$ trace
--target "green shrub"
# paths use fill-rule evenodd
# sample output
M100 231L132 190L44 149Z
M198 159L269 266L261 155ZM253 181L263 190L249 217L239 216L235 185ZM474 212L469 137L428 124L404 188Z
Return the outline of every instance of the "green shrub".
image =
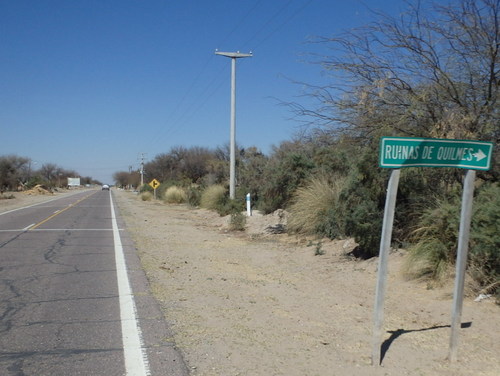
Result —
M187 203L192 207L196 207L200 206L202 191L202 189L197 185L191 184L186 190Z
M351 169L349 174L346 178L345 187L342 191L339 198L339 205L341 210L342 216L341 220L335 219L328 223L331 231L337 228L343 232L345 236L353 237L358 244L357 254L366 258L372 257L378 255L379 250L387 183L387 172L373 167L377 165L377 153L368 149L361 152Z
M222 216L228 215L239 214L246 208L244 208L245 204L245 200L241 198L239 198L232 200L228 198L226 198L225 202L216 209L218 213Z
M233 231L243 231L245 230L246 222L246 216L240 211L236 212L232 212L230 216L230 220L229 229Z
M339 211L338 199L344 183L344 179L340 178L331 183L324 177L312 178L306 186L298 188L292 200L292 204L288 209L290 213L287 223L288 232L296 233L309 234L331 235L331 231L327 231L329 217L335 213L338 217Z
M152 192L150 193L154 192L154 189L148 184L144 184L139 187L139 191L140 193L147 192Z
M378 255L379 251L383 216L383 210L378 206L377 201L373 200L367 195L366 200L358 201L346 199L342 204L346 213L345 221L343 225L346 236L354 237L355 241L359 244L357 254L364 258L369 258Z
M470 265L469 272L474 279L478 282L480 286L496 286L497 291L500 292L500 190L500 184L489 184L480 189L474 202L470 241Z
M296 189L309 177L314 166L314 162L307 156L299 152L293 152L269 164L266 169L264 183L259 196L259 209L267 214L273 212L278 209L282 209L287 207Z
M411 278L425 277L440 282L455 265L458 241L461 204L461 196L457 194L449 199L438 199L431 208L426 209L420 218L419 226L415 231L415 244L409 248L409 255L406 261L405 270L407 276ZM490 286L494 289L499 289L500 271L500 235L498 230L500 226L500 188L498 184L488 184L479 189L474 200L468 258L468 272L480 287Z
M317 231L318 235L321 235L330 239L337 239L345 237L345 216L343 213L344 209L343 206L337 203L338 205L327 208L322 222L318 224Z
M204 190L201 195L200 204L201 207L207 209L217 211L226 204L227 200L227 192L225 187L221 185L211 185Z
M141 193L141 197L140 195L142 201L151 201L153 198L153 194L150 192L145 192Z
M164 196L164 201L167 203L172 203L179 204L184 203L187 201L187 197L186 193L182 188L175 186L171 186L165 191Z

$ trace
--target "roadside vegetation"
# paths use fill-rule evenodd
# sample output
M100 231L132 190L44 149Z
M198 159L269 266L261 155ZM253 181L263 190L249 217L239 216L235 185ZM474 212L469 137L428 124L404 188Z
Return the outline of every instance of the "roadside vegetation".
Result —
M229 147L225 145L214 148L177 146L156 156L144 166L147 179L155 178L162 183L157 192L158 198L170 202L185 202L234 217L235 227L242 229L245 225L237 214L244 210L245 194L251 193L253 208L267 214L283 208L289 212L288 232L316 236L320 245L320 238L354 238L359 245L358 256L371 257L378 254L389 170L378 168L379 141L382 136L398 136L480 140L494 142L492 170L477 173L468 271L477 285L477 291L500 292L500 187L500 126L500 59L500 2L496 0L458 0L447 6L435 6L428 1L408 4L407 12L396 19L377 13L369 25L339 35L318 37L311 45L310 61L322 70L324 80L320 84L300 83L302 97L307 97L307 103L284 103L305 125L293 138L273 147L267 155L255 147L237 147L237 177L236 200L228 199ZM407 276L440 281L453 273L459 222L463 170L444 168L412 168L402 170L397 200L393 238L394 246L409 249ZM121 171L113 176L118 186L151 191L150 186L139 187L140 176L137 171ZM12 187L10 170L0 163L1 185ZM30 181L24 167L21 181Z
M165 191L164 196L164 200L166 203L177 204L185 203L187 200L187 195L183 188L181 187L175 186L171 186Z
M68 170L51 163L47 163L40 165L35 161L27 157L22 157L15 155L4 155L0 157L0 193L7 191L20 191L30 189L38 185L43 185L49 189L67 187L67 178L80 177L81 184L101 184L101 182L97 181L91 177L83 177L77 172L73 170Z
M330 238L354 238L359 245L356 255L371 257L378 254L387 182L390 171L378 168L379 139L383 136L400 136L483 140L495 143L492 170L477 174L468 270L479 289L492 293L499 290L500 270L500 209L498 181L500 175L499 78L499 2L495 0L461 0L448 6L434 6L431 2L409 3L407 12L395 19L382 14L374 14L374 21L368 25L341 35L318 37L312 45L311 62L323 69L324 81L319 86L301 82L302 95L309 98L307 106L297 102L284 104L305 124L297 136L276 146L266 156L254 147L238 148L236 202L244 203L246 193L251 193L253 207L267 214L283 208L289 211L288 232ZM427 278L436 283L453 274L459 223L463 169L403 169L400 181L393 238L394 246L409 249L407 275L411 278ZM193 203L225 215L231 212L227 192L229 149L226 145L215 149L176 147L152 160L146 167L147 172L168 185L175 184L189 189L194 182L197 188ZM331 57L327 51L337 51Z

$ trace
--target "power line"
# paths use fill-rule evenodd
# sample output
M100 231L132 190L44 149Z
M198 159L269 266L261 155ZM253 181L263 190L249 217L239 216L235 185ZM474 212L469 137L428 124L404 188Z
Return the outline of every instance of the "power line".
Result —
M293 19L300 13L308 6L312 3L313 0L309 0L309 1L299 8L296 11L277 27L274 29L265 37L257 44L252 48L256 49L257 48L268 40L282 28L289 22Z
M247 46L247 45L255 39L259 33L263 30L275 19L292 3L292 0L290 0L276 12L265 22L263 26L261 26L257 32L253 34L253 36L244 43L243 42L243 47Z
M214 55L210 53L205 60L198 72L194 77L184 93L175 104L173 109L165 119L166 127L162 128L160 132L152 136L148 146L153 145L157 145L178 132L185 125L199 112L213 95L221 88L224 83L222 73L226 69L223 67L215 73L206 85L198 85L210 65L212 64ZM262 36L252 49L253 50L266 42L308 6L309 6L312 0L306 2L276 27L265 34L265 30L269 28L289 8L293 1L289 0L269 17L265 23L240 47L244 48L256 41L261 34ZM230 32L225 35L218 47L221 47L225 43L240 29L244 27L246 22L255 11L261 4L263 0L257 0L240 18ZM193 95L194 90L199 86L203 87L197 94Z

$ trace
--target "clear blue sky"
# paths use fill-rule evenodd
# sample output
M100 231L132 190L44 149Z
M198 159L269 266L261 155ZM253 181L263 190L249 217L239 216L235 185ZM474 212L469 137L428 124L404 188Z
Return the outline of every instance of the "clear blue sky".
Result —
M31 158L37 168L46 163L53 163L109 183L114 172L138 168L140 154L144 152L147 161L175 146L203 146L212 148L229 142L230 108L230 59L215 55L214 50L252 52L255 56L237 61L237 143L243 147L256 146L268 154L271 146L290 139L298 126L288 109L277 102L296 100L301 88L289 80L321 83L320 67L305 62L304 53L312 49L306 42L312 37L333 35L374 20L368 7L395 15L405 8L404 0L181 0L0 0L0 155L14 154Z

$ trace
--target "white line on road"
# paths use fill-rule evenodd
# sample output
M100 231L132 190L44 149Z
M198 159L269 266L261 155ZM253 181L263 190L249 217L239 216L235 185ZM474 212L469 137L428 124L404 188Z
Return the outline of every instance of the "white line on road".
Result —
M122 340L124 349L125 367L126 375L135 376L146 376L150 375L149 368L149 362L143 344L141 331L137 320L135 303L128 278L125 258L118 227L111 193L110 191L111 212L113 233L114 237L115 257L117 275L120 310L122 334Z
M28 226L22 229L22 231L26 231L30 228L36 224L34 223L33 223Z

